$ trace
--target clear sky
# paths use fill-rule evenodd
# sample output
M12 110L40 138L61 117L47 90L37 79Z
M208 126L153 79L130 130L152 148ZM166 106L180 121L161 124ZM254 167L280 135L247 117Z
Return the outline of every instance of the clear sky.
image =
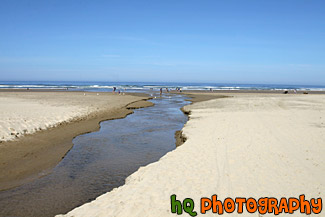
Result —
M258 83L301 84L325 84L325 1L291 0L236 0L212 1L202 0L150 0L146 1L138 0L127 1L119 0L114 1L32 0L0 0L0 80L110 81L144 81Z

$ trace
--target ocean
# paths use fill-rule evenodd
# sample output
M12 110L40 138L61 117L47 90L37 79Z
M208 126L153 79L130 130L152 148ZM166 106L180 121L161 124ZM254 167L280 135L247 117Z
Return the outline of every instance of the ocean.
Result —
M325 91L325 85L296 85L274 84L243 84L215 83L187 83L165 82L94 82L60 81L0 81L0 89L28 89L67 89L71 90L98 91L103 92L112 91L114 86L118 90L129 92L144 92L150 90L157 90L157 91L161 88L166 88L171 89L180 88L183 90L211 90L209 89L218 90L290 90L294 89L299 90Z

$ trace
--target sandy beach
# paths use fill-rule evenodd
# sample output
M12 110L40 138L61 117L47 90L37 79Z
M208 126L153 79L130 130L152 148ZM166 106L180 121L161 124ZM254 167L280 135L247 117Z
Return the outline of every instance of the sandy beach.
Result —
M171 211L170 196L175 194L180 201L186 198L192 198L195 203L195 210L199 216L216 216L210 210L204 215L200 214L200 197L210 197L216 193L219 200L229 197L252 197L256 198L265 197L297 197L305 193L306 199L323 197L325 188L324 163L325 149L325 95L279 94L251 93L239 93L237 94L222 94L230 97L194 103L184 108L190 118L183 130L183 135L187 138L186 142L175 150L168 153L157 162L141 168L126 179L126 184L99 197L95 200L71 211L66 216L165 216L176 216ZM253 216L244 209L243 214L232 213L231 216ZM306 215L295 212L294 216Z
M1 1L0 14L1 29L0 62L0 217L131 217L206 216L262 217L275 216L325 216L323 206L325 191L325 1L216 1L212 0L204 1L67 1Z
M0 190L7 189L46 174L57 164L72 147L72 139L76 136L88 132L94 131L99 129L99 122L104 120L121 118L131 113L133 108L150 106L153 104L145 100L149 98L144 95L130 95L132 94L121 95L110 93L78 92L56 91L10 91L2 90L0 93L0 161Z

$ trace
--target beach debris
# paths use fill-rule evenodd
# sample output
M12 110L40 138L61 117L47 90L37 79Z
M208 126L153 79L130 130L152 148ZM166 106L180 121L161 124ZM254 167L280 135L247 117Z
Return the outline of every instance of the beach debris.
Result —
M308 92L303 92L303 94L308 94Z
M284 94L288 94L288 91L287 90L282 93Z

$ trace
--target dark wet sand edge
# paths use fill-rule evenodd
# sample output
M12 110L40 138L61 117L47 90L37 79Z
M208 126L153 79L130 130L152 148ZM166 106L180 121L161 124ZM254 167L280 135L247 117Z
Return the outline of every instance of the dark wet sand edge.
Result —
M131 95L143 97L143 99L135 101L121 108L112 110L94 112L86 117L76 119L68 123L65 123L55 127L44 130L19 138L18 140L5 142L1 144L0 172L0 191L10 189L31 181L50 173L55 166L60 162L73 146L72 140L79 135L100 130L100 123L103 121L123 118L130 114L132 114L134 109L152 106L155 104L146 100L152 99L144 94L129 94Z
M205 94L208 92L204 91L195 91L196 94L191 94L191 92L187 92L179 93L177 94L182 94L187 96L188 97L189 97L188 101L192 102L190 104L196 103L199 102L222 98L229 97L227 96L226 96L218 94ZM183 135L183 131L181 130L175 132L176 147L178 147L182 145L187 139L186 136ZM190 112L184 110L184 107L182 107L181 110L186 116L187 114L188 119L187 122L190 118ZM197 94L198 93L200 94Z

